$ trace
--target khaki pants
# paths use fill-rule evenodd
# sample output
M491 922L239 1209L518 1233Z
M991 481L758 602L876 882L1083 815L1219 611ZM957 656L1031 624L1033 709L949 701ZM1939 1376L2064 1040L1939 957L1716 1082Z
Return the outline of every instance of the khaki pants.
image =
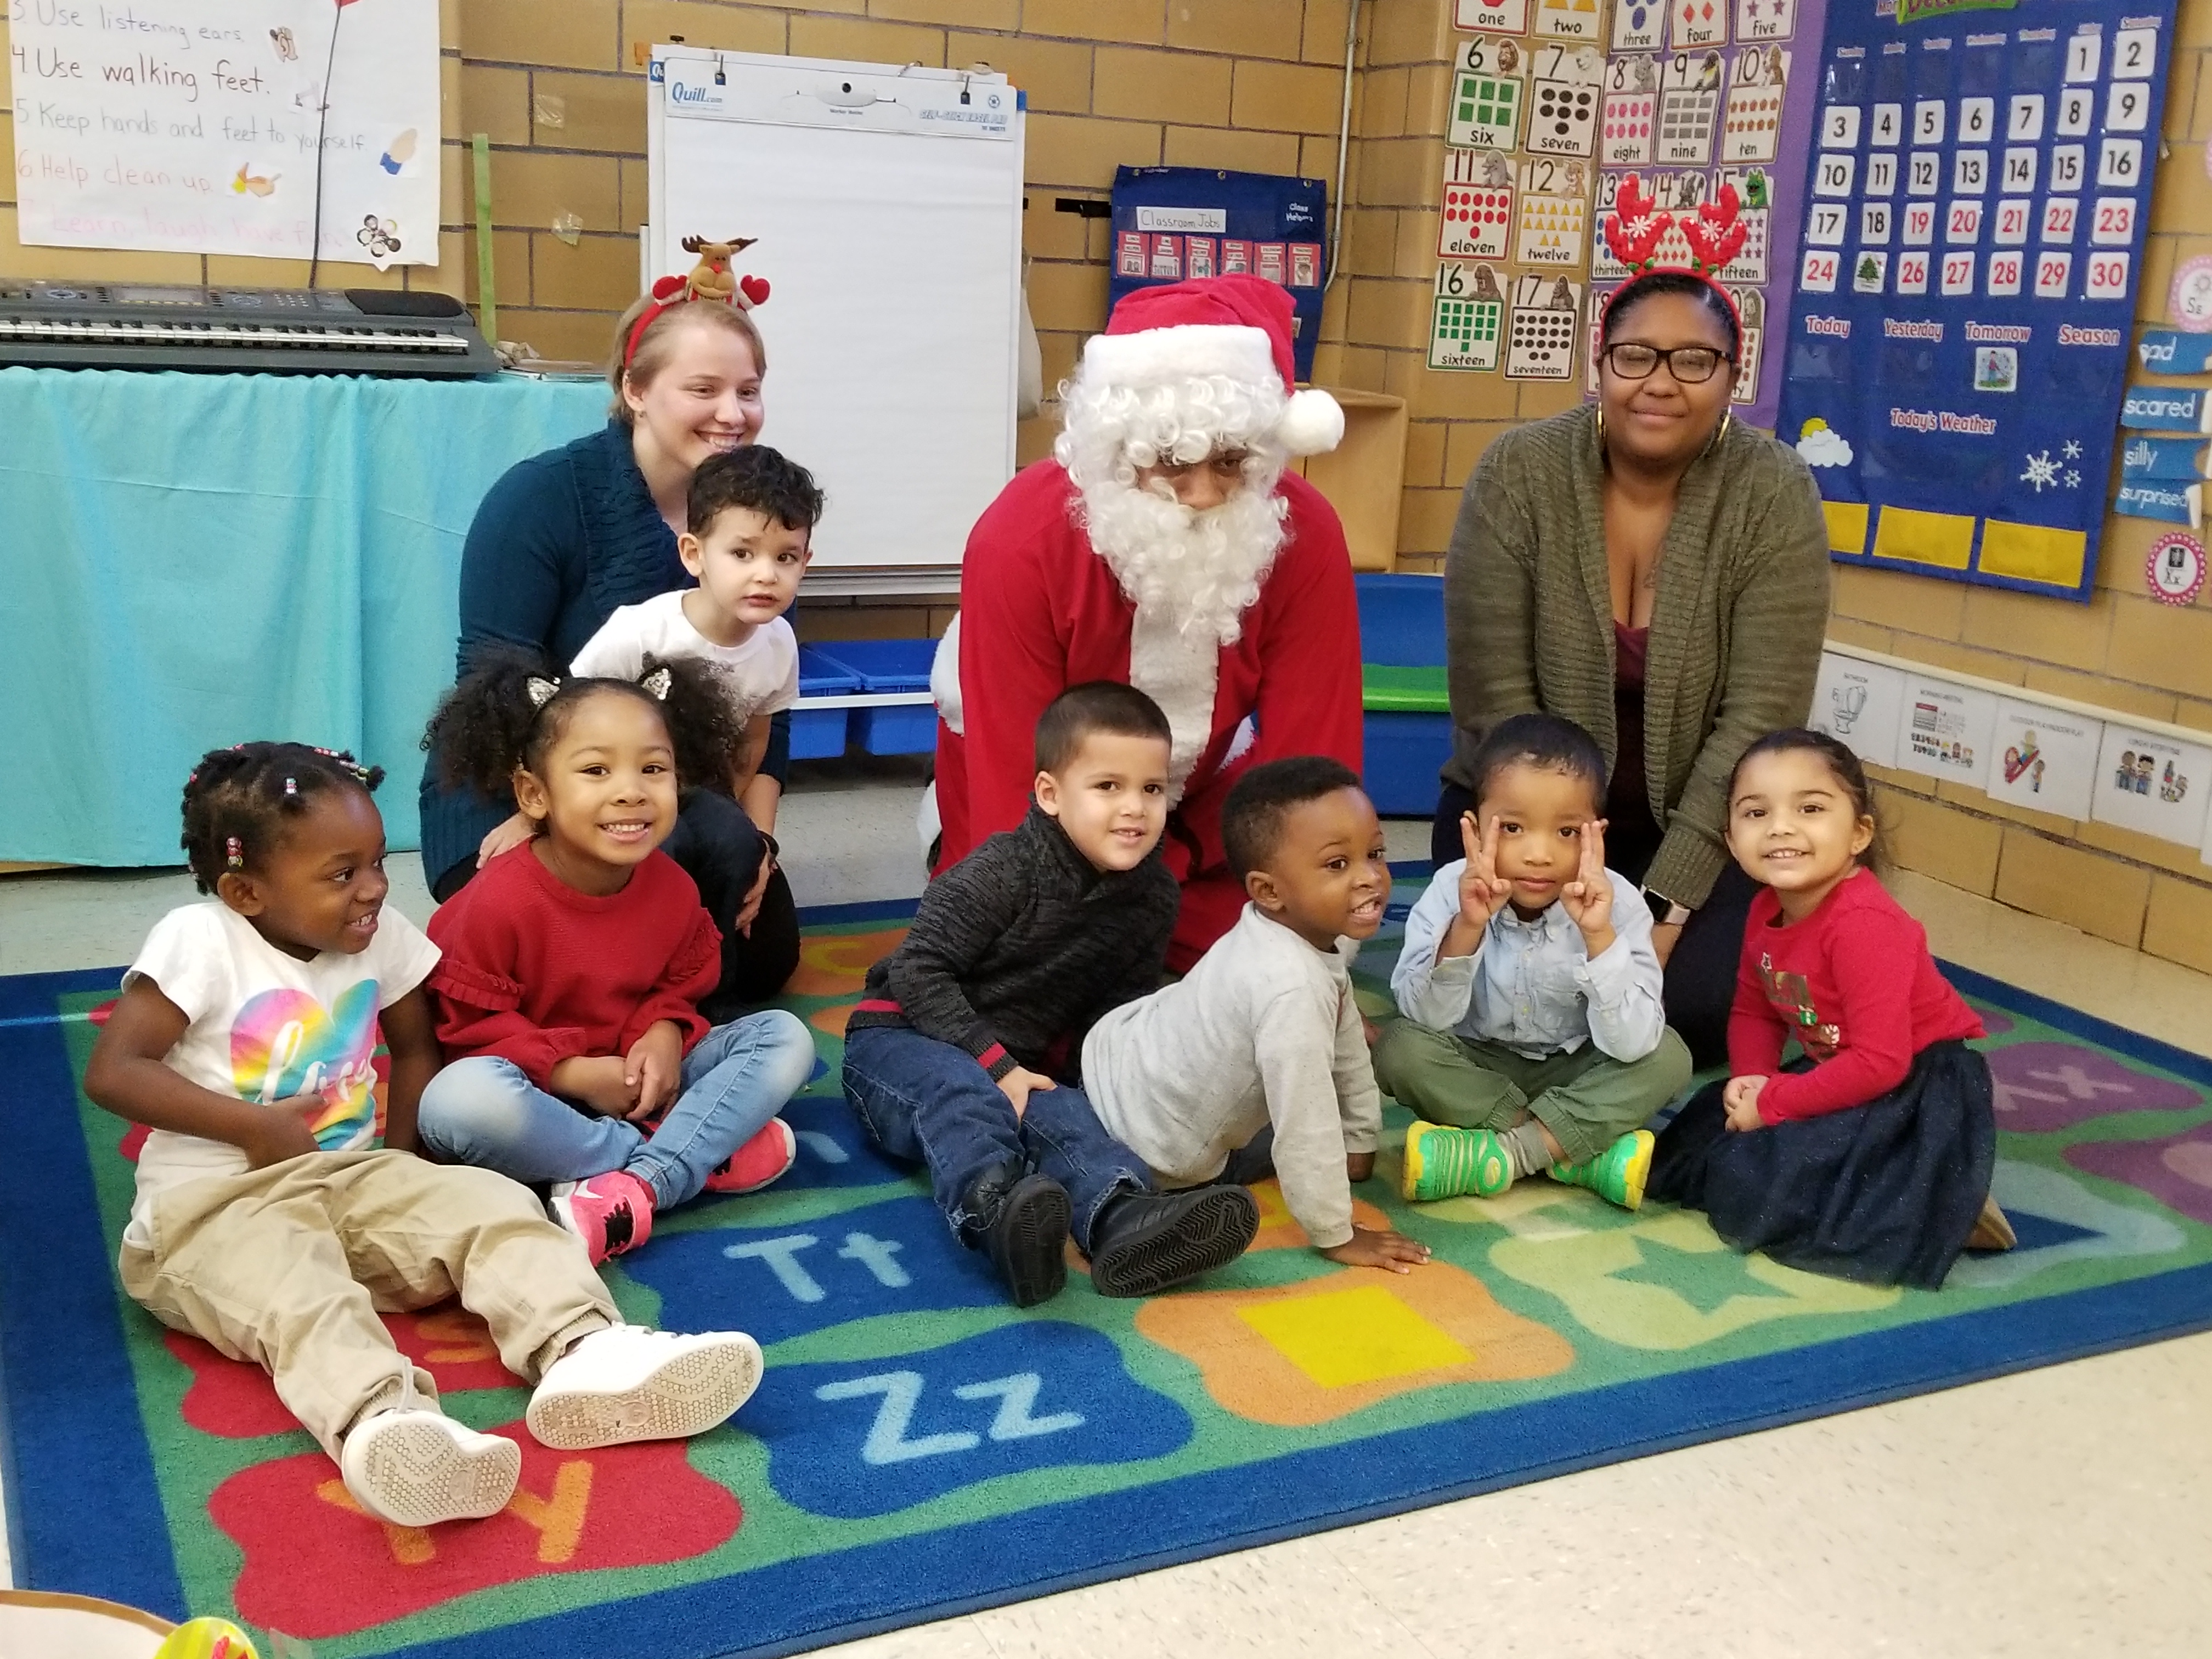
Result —
M1385 1024L1372 1054L1378 1085L1407 1108L1429 1121L1460 1127L1504 1128L1531 1114L1550 1130L1571 1164L1595 1156L1623 1134L1641 1127L1687 1084L1692 1068L1687 1048L1670 1028L1653 1054L1634 1063L1613 1060L1589 1042L1575 1051L1531 1059L1498 1043L1468 1041L1402 1018Z
M262 1364L285 1404L334 1458L343 1436L366 1408L395 1392L410 1368L376 1314L427 1307L454 1295L486 1321L504 1364L531 1382L574 1339L620 1320L580 1240L552 1223L529 1190L489 1170L431 1164L407 1152L370 1151L305 1155L260 1170L190 1182L159 1196L150 1215L151 1249L125 1243L118 1267L125 1291L167 1325L201 1336L228 1356ZM413 1378L428 1404L436 1401L431 1377L417 1368Z

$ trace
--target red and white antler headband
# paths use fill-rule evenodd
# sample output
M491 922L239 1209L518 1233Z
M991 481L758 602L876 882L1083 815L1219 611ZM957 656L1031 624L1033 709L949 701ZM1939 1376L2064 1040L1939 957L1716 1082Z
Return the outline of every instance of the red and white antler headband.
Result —
M1701 204L1693 218L1657 210L1656 200L1644 194L1640 176L1632 173L1622 180L1615 210L1603 220L1603 234L1613 256L1630 270L1630 280L1660 270L1675 270L1703 280L1720 295L1733 317L1737 313L1734 298L1718 280L1720 272L1740 253L1749 232L1740 218L1740 199L1733 184L1723 184L1716 200ZM1687 266L1658 264L1657 251L1668 228L1678 226L1692 254Z

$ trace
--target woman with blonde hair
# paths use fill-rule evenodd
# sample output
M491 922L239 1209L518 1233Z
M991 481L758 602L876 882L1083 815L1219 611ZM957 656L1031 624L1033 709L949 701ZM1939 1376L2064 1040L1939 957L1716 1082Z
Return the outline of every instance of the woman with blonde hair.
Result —
M755 442L764 421L762 386L768 362L762 338L744 306L679 292L668 300L643 295L617 324L608 373L612 398L605 428L514 465L488 492L465 538L460 576L457 679L489 648L520 647L566 665L616 610L691 584L677 551L693 472L711 455ZM705 788L690 793L665 849L691 874L726 942L724 979L709 1005L732 1009L775 994L797 963L795 906L769 840L788 759L788 715L777 714L759 774L740 803ZM530 830L511 797L446 789L427 765L420 790L423 867L434 896L442 903L485 863L528 840Z

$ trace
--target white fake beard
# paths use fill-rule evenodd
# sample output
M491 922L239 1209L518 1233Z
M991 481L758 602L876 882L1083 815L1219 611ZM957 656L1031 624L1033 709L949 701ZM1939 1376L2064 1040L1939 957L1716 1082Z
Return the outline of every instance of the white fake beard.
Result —
M1279 470L1263 479L1250 479L1219 506L1197 513L1182 505L1163 483L1158 492L1110 481L1084 489L1081 512L1090 541L1139 612L1176 618L1178 633L1216 647L1233 644L1240 637L1242 615L1253 603L1285 538L1286 503L1273 493Z
M1159 493L1113 482L1084 492L1084 515L1093 549L1104 560L1135 608L1131 639L1130 683L1158 702L1170 723L1170 805L1179 800L1197 762L1212 739L1220 648L1239 639L1243 614L1253 602L1285 539L1285 504L1274 495L1273 473L1264 483L1249 482L1225 502L1200 513L1184 507L1162 484Z

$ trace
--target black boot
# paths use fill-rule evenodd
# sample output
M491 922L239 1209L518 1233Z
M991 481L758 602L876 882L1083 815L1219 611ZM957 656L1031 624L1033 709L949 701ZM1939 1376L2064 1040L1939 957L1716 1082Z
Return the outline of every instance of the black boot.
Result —
M1026 1308L1048 1300L1064 1287L1066 1278L1065 1245L1069 1233L1071 1206L1067 1194L1058 1182L1011 1164L978 1177L963 1196L961 1207L973 1218L964 1235L972 1246L987 1251L1017 1308Z
M1101 1296L1144 1297L1227 1264L1245 1251L1259 1229L1259 1208L1250 1192L1241 1186L1209 1186L1162 1194L1125 1193L1109 1200L1094 1218L1091 1230L1091 1264L1093 1286Z

